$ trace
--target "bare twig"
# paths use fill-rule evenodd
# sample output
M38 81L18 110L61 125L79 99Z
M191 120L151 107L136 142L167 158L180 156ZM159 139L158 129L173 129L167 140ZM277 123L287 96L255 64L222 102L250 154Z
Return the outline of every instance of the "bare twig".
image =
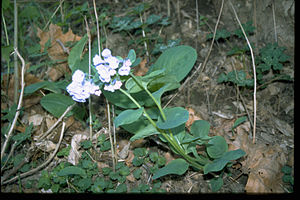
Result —
M38 142L45 138L57 125L70 110L71 112L72 108L77 104L75 103L73 104L66 109L65 111L55 123L44 133L37 139L37 143Z
M17 141L15 141L14 144L13 144L9 154L7 157L5 162L1 168L1 172L2 174L3 170L7 163L9 159L12 155L16 146L17 146L16 143L17 145Z
M17 54L22 63L21 76L21 91L18 104L16 113L13 121L6 137L6 139L3 145L1 152L1 159L3 158L4 154L5 151L11 137L13 132L13 130L17 121L18 117L20 113L20 111L22 104L23 97L25 85L24 77L25 71L25 62L23 58L19 53L17 49L16 50L15 48L14 53ZM15 84L19 84L17 83L15 82Z
M50 24L51 20L58 11L64 1L65 0L62 0L59 5L56 9L52 15L43 29L44 32L45 30L48 26Z
M244 35L250 50L252 62L253 69L254 83L254 88L253 99L254 103L253 108L254 112L253 129L253 143L255 143L256 127L256 74L255 61L253 51L250 43L246 34L238 17L234 7L231 2L230 0L229 2L233 10L235 16L242 31Z
M64 46L64 45L61 41L60 39L56 39L56 40L62 48L64 52L68 54L69 56L69 52L70 53L68 48Z
M94 11L96 20L97 33L98 45L98 50L99 56L101 56L100 51L101 53L100 42L100 35L98 17L97 13L96 8L95 0L93 0Z
M19 81L19 76L18 61L17 54L14 54L14 103L17 104L18 97ZM17 49L18 47L18 16L17 5L16 0L14 0L14 49Z
M274 29L275 42L279 41L278 40L277 37L278 39L277 34L276 22L275 15L275 1L273 0L272 5L272 13L273 17Z
M107 109L108 117L108 121L109 135L111 146L112 155L113 165L113 170L115 171L116 160L115 157L113 141L112 136L111 129L110 112L110 105L107 99L106 98ZM98 46L99 56L101 56L100 51L101 51L100 48L100 33L99 28L98 17L97 13L96 8L95 0L93 0L94 9L96 20L97 28L97 32Z
M21 178L23 178L35 173L41 169L48 165L55 156L58 151L63 138L65 127L65 122L62 122L62 126L61 135L58 143L54 151L48 160L44 163L38 167L29 171L14 177L14 178L11 179L7 181L3 182L3 184L7 184L15 181L20 177Z
M88 37L88 41L89 53L89 79L91 76L91 36L89 27L87 21L86 16L84 16L84 18L86 25L86 29ZM92 101L90 96L89 98L89 122L90 140L92 141L93 132L92 131Z
M201 69L200 74L204 69L206 65L212 49L215 39L215 37L217 29L219 23L223 8L224 2L224 0L222 0L221 8L220 9L218 19L216 23L214 32L212 41L210 47L210 48L206 57L203 63L204 64L200 63L199 65L192 75L185 80L185 81L178 90L177 93L174 94L166 104L164 107L164 108L170 104L170 103L184 87L191 79L193 77L197 74L200 69ZM201 67L202 65L202 69Z

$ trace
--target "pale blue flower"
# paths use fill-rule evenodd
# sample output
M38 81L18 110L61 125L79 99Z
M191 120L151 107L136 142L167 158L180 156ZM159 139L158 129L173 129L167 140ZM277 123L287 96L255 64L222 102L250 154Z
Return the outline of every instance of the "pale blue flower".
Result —
M109 57L111 57L111 51L110 50L106 48L106 49L103 50L102 53L103 58L105 59Z
M120 76L130 75L129 74L131 69L130 67L132 63L131 62L129 59L127 59L123 61L123 64L121 68L119 68L118 73Z
M94 66L101 65L99 64L104 64L105 63L104 60L102 60L100 56L97 54L96 54L93 59L93 62Z
M97 71L99 75L99 79L103 82L110 82L111 79L111 75L109 74L113 74L109 72L109 68L104 66L105 65L100 65L96 67Z
M72 82L66 87L67 91L72 97L72 99L78 102L86 102L86 99L90 97L91 94L96 94L94 95L100 96L101 92L99 86L94 85L91 81L92 80L85 80L85 74L80 70L76 70L73 75L72 78Z
M76 70L73 75L72 78L72 80L73 82L82 83L85 77L85 74L80 70Z
M105 90L112 92L114 92L116 90L120 89L122 85L122 82L117 80L115 80L110 84L105 84L104 89Z

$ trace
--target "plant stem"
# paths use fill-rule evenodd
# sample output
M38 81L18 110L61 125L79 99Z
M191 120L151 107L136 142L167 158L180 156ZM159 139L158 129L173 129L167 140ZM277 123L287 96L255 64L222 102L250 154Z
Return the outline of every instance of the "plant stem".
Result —
M195 162L199 160L197 159L193 158L185 153L185 152L182 148L177 142L172 133L169 134L171 135L166 134L163 130L159 129L156 124L150 117L146 111L144 109L144 112L145 116L154 127L162 134L165 138L174 148L177 152L179 154L184 158L193 166L201 170L203 170L203 166ZM120 91L128 97L134 103L135 103L138 108L141 108L142 106L128 93L124 90L120 88ZM200 162L205 164L206 162L202 160Z
M133 79L140 87L146 91L149 96L150 96L157 106L161 114L164 121L166 120L166 117L159 102L158 102L147 88L142 86L136 78L131 72L130 75Z

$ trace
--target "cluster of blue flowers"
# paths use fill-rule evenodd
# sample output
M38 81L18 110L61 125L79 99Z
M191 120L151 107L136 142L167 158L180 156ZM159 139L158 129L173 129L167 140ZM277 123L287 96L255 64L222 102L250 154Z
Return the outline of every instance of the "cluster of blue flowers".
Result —
M72 99L78 102L85 102L87 98L91 97L90 96L90 94L94 94L95 95L100 96L101 92L100 88L92 83L91 80L86 80L85 77L85 73L80 70L76 70L73 75L72 78L72 83L67 86L67 91L72 97Z
M119 76L125 76L129 75L132 63L129 59L124 59L117 57L111 55L111 51L108 49L104 49L101 54L103 59L97 53L93 59L93 63L98 73L100 81L104 83L104 88L102 89L112 92L121 88L122 84ZM101 92L99 86L94 85L91 80L85 80L85 74L80 70L76 70L72 77L72 83L67 86L67 90L74 100L78 102L85 102L88 97L89 99L90 93L95 95L100 96Z

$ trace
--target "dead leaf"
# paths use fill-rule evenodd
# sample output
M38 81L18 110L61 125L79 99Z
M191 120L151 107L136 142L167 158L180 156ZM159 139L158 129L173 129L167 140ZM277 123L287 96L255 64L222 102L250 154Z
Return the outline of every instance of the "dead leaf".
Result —
M119 155L120 159L126 159L127 155L128 157L129 149L131 142L128 142L122 149L119 153L118 151L118 157Z
M34 114L36 115L29 116L28 121L29 125L31 123L33 123L33 126L37 126L41 125L42 122L44 118L41 114Z
M68 158L68 162L74 165L78 164L79 160L80 156L81 158L81 153L78 151L80 147L80 143L82 140L86 140L89 138L86 135L82 134L77 134L73 136L71 142L71 148Z
M38 148L43 151L49 152L53 151L56 147L56 143L55 145L52 141L48 140L47 140L40 142L36 142L35 144L37 147Z
M134 75L138 76L142 76L146 74L148 72L148 68L146 67L147 61L146 57L145 59L141 61L139 65L135 67L134 74Z
M236 132L237 135L235 140L232 143L230 147L232 150L240 148L246 152L244 159L241 163L243 167L249 170L249 175L247 183L245 188L246 192L251 193L261 193L280 192L284 192L279 183L283 181L279 178L281 177L281 169L283 165L287 162L286 157L282 149L279 145L269 146L259 143L253 144L251 139L248 137L250 129L243 124L244 126L237 127Z
M127 177L126 175L126 179L130 181L131 182L135 182L136 180L134 177L133 173L129 174Z
M128 156L125 160L125 162L128 167L131 167L132 166L132 162L134 158L134 156L133 151L129 151Z
M51 44L47 51L49 56L52 60L62 60L67 59L68 55L63 49L57 41L58 40L60 40L62 44L66 44L68 42L73 42L78 41L82 38L81 37L74 34L70 28L68 32L64 34L63 33L61 27L58 26L53 24L50 24L48 32L44 32L38 28L37 36L40 38L41 53L42 51L43 53L45 46L46 43L50 38ZM56 65L48 70L47 73L49 77L50 77L52 81L56 81L57 80L65 74L65 72L69 70L67 63L65 62L66 63L61 63Z
M187 122L186 121L186 126L189 130L190 128L190 127L193 123L194 121L198 120L202 120L202 119L201 117L196 115L194 110L191 108L185 108L188 110L189 114L189 118Z

